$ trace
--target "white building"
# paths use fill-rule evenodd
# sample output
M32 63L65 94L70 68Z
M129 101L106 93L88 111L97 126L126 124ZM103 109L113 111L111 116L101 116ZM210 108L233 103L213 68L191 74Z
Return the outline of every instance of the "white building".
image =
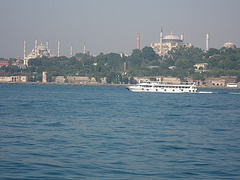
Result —
M27 76L11 76L9 77L0 77L0 82L12 82L16 83L27 82Z
M54 57L55 55L51 53L51 51L48 47L48 42L47 42L45 47L42 43L39 45L37 44L37 40L35 40L35 47L36 48L32 49L32 52L26 56L26 41L24 41L24 64L28 66L28 60L31 59L37 58L41 57L40 58L44 56L49 57Z
M184 37L183 32L180 37L180 38L172 33L163 37L163 32L161 27L160 38L160 42L158 43L152 43L151 42L150 47L152 47L156 54L162 55L166 55L168 52L169 51L173 48L181 46L186 47L190 47L193 45L190 43L185 43L184 41Z
M226 49L233 48L231 49L236 49L236 45L233 43L229 41L230 42L226 42L224 45L224 46Z

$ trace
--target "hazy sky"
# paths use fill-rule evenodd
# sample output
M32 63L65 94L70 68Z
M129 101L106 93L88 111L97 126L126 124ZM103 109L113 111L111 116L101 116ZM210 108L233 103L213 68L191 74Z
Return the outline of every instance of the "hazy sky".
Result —
M236 44L240 48L240 0L138 0L0 0L0 57L6 58L13 57L23 57L23 42L25 38L27 42L26 51L28 55L34 47L34 40L37 39L39 43L49 41L49 47L55 55L57 52L57 42L59 38L61 42L61 46L60 55L70 56L70 45L72 42L73 48L73 53L83 52L83 45L86 40L86 48L92 55L96 55L100 53L119 52L123 52L129 54L137 47L137 35L140 31L141 39L141 48L148 45L153 42L159 42L160 25L163 24L163 36L172 33L179 36L183 31L185 42L191 42L195 47L199 47L205 49L205 43L206 33L210 31L210 47L221 48L225 42L230 41Z

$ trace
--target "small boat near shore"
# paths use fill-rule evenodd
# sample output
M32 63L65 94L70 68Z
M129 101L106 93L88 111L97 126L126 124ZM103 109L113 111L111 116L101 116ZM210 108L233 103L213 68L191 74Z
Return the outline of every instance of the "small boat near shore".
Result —
M127 86L127 88L129 91L136 92L152 92L169 93L197 93L197 88L195 84L196 83L187 84L189 83L173 84L167 84L169 83L163 84L156 81L146 81L148 82L143 82L135 85L129 86Z

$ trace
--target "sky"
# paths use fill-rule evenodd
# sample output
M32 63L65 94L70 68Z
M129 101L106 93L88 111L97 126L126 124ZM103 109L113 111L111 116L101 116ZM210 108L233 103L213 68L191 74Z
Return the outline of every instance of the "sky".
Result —
M239 9L240 5L240 0L0 0L0 58L23 57L23 43L26 39L26 53L29 54L34 47L34 42L36 38L39 44L49 42L49 47L54 54L57 55L57 40L61 41L60 55L69 57L71 43L73 47L73 54L79 53L83 53L84 40L86 45L86 51L89 51L91 55L97 55L101 53L122 52L127 54L131 54L132 50L137 48L137 36L140 32L141 49L151 43L159 42L161 24L164 36L171 33L180 37L180 33L184 33L184 41L192 43L194 47L205 49L206 32L210 32L210 48L221 48L225 42L231 41L238 47L240 47L240 13Z

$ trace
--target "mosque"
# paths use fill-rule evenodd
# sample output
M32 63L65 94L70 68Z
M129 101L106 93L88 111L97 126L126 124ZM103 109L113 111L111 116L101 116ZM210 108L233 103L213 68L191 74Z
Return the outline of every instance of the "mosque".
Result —
M223 47L227 49L231 48L232 49L236 49L236 45L233 43L229 41L230 42L226 42Z
M180 37L180 38L172 33L163 37L163 33L162 28L161 26L160 38L160 42L158 43L152 43L151 42L150 47L152 47L156 54L161 55L165 55L173 48L182 46L183 47L191 47L192 45L193 44L184 42L184 37L183 32Z
M26 40L24 40L24 65L28 66L28 61L29 59L40 58L44 56L49 58L51 57L55 57L55 56L51 51L48 46L48 41L46 42L46 46L42 45L44 44L42 42L39 46L37 40L35 40L35 45L34 49L32 49L31 53L26 56ZM57 51L58 49L57 57L60 57L60 40L58 40L58 46ZM71 43L70 50L70 57L74 56L73 55L73 47ZM84 41L84 54L86 54L86 50L85 43Z
M51 51L48 47L48 42L46 42L46 46L45 46L41 43L39 46L36 39L35 41L35 47L36 48L32 49L31 53L26 56L26 41L24 41L24 65L28 66L28 60L31 59L37 58L41 57L40 58L44 56L49 57L54 57L55 55L51 53ZM58 54L59 56L60 42L60 41L58 41Z

